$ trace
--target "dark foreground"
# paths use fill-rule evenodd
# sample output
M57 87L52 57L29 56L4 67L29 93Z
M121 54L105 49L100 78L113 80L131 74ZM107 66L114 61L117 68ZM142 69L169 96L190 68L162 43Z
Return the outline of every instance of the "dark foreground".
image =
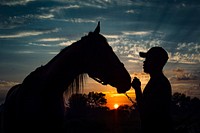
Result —
M66 114L65 131L68 133L78 133L82 132L93 133L140 133L140 121L139 114L137 110L137 109L126 106L119 108L116 110L110 110L106 108L100 108L92 109L88 110L70 111ZM197 98L191 98L186 96L186 95L178 93L173 94L172 105L172 114L174 130L175 133L200 133L200 100Z
M79 132L96 133L139 133L140 129L140 121L138 115L138 114L136 111L132 112L132 113L126 110L104 110L98 109L100 110L93 111L89 113L78 114L75 116L71 114L68 114L65 127L66 127L66 132L69 133L81 133Z
M110 110L106 107L90 108L69 108L66 110L65 125L65 133L140 133L140 121L139 114L137 110L137 106L129 107L131 106L125 105L124 105L115 110ZM172 102L172 114L173 124L175 132L173 133L200 133L200 99L196 98L192 98L180 93L176 93L173 95Z

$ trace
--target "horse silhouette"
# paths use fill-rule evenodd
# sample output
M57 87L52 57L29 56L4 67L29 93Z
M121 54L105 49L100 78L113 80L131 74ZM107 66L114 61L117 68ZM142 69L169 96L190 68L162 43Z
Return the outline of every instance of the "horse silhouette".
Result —
M83 83L85 76L83 75L87 74L98 82L104 85L108 84L116 88L118 93L124 93L130 89L131 78L129 74L122 63L113 51L111 47L104 36L100 34L100 23L99 21L96 28L93 32L89 32L88 35L84 36L79 40L73 43L59 52L59 53L46 64L37 68L26 77L21 84L12 87L8 92L3 106L2 119L1 129L3 133L9 133L18 132L22 133L39 132L50 132L55 131L59 133L63 132L64 118L64 108L63 93L67 91L70 92L75 92L79 91Z

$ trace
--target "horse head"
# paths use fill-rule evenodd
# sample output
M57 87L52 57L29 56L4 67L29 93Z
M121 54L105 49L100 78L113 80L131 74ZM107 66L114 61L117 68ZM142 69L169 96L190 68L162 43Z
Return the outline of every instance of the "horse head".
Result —
M104 85L108 84L116 88L118 93L124 93L130 89L131 78L129 74L125 68L124 65L119 59L112 49L112 48L108 43L106 39L103 35L99 34L100 30L100 22L98 22L98 24L94 32L89 32L89 34L81 39L82 40L84 41L85 47L85 54L86 56L85 61L87 64L86 72L91 78Z

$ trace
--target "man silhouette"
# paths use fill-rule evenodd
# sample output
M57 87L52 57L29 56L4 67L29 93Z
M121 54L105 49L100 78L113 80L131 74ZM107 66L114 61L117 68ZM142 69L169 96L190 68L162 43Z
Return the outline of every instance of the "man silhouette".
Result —
M141 121L141 123L142 133L171 133L172 131L170 115L171 92L171 87L170 83L163 73L163 68L165 65L168 59L168 55L166 51L161 47L152 47L151 49L146 52L147 53L141 52L139 53L140 57L145 58L145 62L144 60L143 65L144 72L150 74L150 78L142 93L141 87L141 83L139 79L135 77L132 82L131 84L132 86L135 90L136 95L136 99L140 115Z

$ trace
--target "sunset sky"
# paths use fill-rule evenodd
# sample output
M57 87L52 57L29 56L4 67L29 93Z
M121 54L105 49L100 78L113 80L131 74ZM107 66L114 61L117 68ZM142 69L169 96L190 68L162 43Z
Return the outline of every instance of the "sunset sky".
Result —
M101 34L105 36L109 43L132 77L139 77L144 87L148 80L148 75L144 74L142 68L143 59L138 56L139 51L147 51L150 47L157 46L163 47L168 53L170 58L163 71L169 79L173 88L173 92L181 92L191 96L200 97L200 0L83 0L85 1L77 0L1 0L0 5L0 95L0 103L8 90L14 84L22 82L25 77L36 68L47 63L51 59L63 48L78 40L96 27L98 21L101 21ZM113 108L114 104L132 104L128 100L125 95L116 93L116 89L109 86L103 86L88 78L84 91L85 93L92 91L104 92L108 100L108 106ZM134 99L135 94L132 88L127 94Z

